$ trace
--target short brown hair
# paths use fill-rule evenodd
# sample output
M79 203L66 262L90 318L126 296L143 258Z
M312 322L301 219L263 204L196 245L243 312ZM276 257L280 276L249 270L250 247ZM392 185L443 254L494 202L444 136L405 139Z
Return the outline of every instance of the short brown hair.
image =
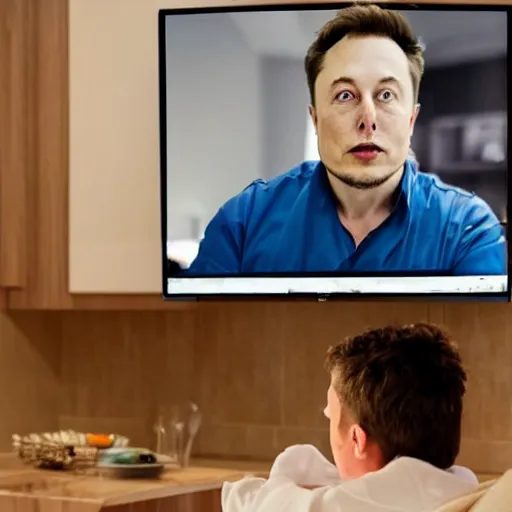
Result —
M365 332L357 336L348 338L328 350L326 366L333 379L333 386L343 407L351 417L380 448L386 463L398 456L407 456L422 460L442 469L447 469L453 465L460 449L462 410L467 377L456 345L442 329L430 324L421 323L399 327L390 326Z
M358 4L341 9L334 18L327 23L317 34L317 38L309 48L305 60L305 67L312 105L315 105L315 82L322 68L325 55L332 47L345 37L350 35L359 36L378 36L387 37L394 41L405 53L409 61L415 102L418 98L420 81L424 70L423 50L413 32L411 27L406 18L397 11L385 9L373 4Z

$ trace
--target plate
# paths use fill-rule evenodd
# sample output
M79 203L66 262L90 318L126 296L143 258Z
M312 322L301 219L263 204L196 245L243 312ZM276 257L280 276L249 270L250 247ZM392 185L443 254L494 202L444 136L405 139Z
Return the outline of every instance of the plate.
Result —
M156 479L160 477L164 470L164 465L159 463L153 464L106 464L98 463L97 468L101 475L113 478L134 478L139 479L143 478L152 479Z

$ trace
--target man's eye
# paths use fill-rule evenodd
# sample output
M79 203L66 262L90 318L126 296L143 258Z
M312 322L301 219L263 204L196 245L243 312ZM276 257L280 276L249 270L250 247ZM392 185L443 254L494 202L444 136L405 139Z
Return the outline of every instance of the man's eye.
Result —
M392 91L388 90L383 90L378 94L378 98L380 101L387 102L391 101L394 97L394 93Z
M339 93L336 98L339 101L343 102L351 100L354 96L354 95L349 91L346 90Z

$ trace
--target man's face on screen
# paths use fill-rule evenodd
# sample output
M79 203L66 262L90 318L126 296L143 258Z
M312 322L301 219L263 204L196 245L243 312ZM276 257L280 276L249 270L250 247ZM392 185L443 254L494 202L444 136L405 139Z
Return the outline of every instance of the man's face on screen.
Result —
M414 104L413 86L408 59L399 46L389 38L372 36L347 36L329 50L324 57L323 65L315 84L315 107L309 107L318 137L319 153L324 164L330 172L349 185L362 189L373 188L383 183L401 168L407 157L418 108Z

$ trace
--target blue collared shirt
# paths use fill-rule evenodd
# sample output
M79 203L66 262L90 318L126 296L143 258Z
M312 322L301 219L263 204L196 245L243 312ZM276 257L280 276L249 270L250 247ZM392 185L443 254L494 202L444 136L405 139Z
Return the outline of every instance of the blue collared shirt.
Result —
M356 247L352 237L339 221L336 200L328 182L325 168L321 162L305 162L288 172L269 181L257 180L222 206L207 227L196 258L185 275L215 275L261 273L336 272L342 273L445 272L454 275L503 275L507 273L506 241L503 229L496 216L485 202L473 194L444 183L436 176L418 171L415 164L408 160L401 180L394 209L382 224L375 229Z

